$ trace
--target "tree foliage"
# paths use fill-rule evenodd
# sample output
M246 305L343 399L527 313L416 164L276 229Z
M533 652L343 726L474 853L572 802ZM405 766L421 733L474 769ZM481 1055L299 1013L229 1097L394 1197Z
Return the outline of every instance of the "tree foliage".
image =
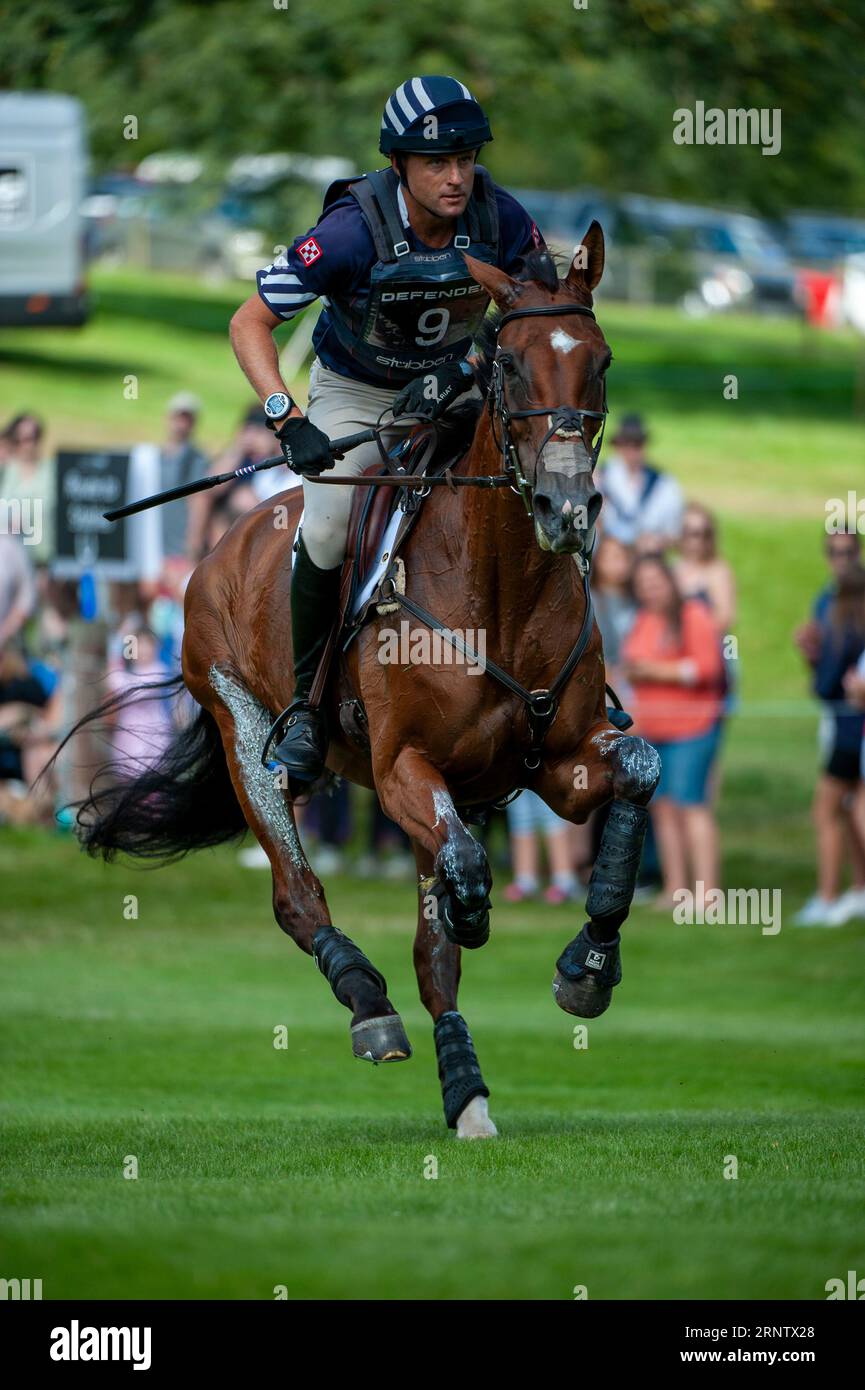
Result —
M194 149L216 158L276 149L347 155L360 169L376 165L379 112L388 93L408 75L441 71L460 76L489 109L496 140L483 156L500 181L556 189L586 185L753 207L772 214L794 205L865 209L865 72L861 63L865 27L863 6L825 0L584 0L490 0L321 0L115 0L29 0L1 15L0 87L45 88L77 94L87 105L96 167L129 164L157 149ZM701 100L708 106L780 109L782 152L769 157L753 146L684 146L673 143L673 111ZM133 151L121 132L127 114L138 116L140 134Z

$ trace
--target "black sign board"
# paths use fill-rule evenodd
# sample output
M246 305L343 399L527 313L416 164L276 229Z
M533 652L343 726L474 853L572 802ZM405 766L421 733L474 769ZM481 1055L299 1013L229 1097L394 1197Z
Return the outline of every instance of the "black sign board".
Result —
M56 560L52 568L60 577L76 577L84 571L92 571L104 578L120 580L134 578L136 566L130 551L128 520L112 523L104 519L103 512L124 504L128 494L130 459L129 452L61 451L57 457Z

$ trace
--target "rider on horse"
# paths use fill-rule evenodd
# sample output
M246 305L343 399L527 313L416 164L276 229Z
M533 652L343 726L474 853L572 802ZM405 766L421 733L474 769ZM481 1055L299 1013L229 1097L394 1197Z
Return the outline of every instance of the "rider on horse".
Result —
M385 103L379 149L390 158L390 167L330 186L320 222L257 276L258 290L233 316L230 336L238 361L259 396L289 464L298 474L315 477L325 468L356 476L380 457L375 443L362 445L335 465L328 441L375 426L384 411L434 418L476 384L468 355L489 303L487 294L468 272L462 251L516 275L526 255L544 243L530 215L476 163L478 149L493 138L486 115L465 86L452 77L431 76L406 80ZM287 731L271 755L299 781L313 781L323 770L327 741L323 714L309 706L310 688L334 618L354 487L325 487L304 484L304 518L291 585L291 617L295 684ZM294 402L281 379L272 332L321 296L324 306L313 337L315 352L306 417Z

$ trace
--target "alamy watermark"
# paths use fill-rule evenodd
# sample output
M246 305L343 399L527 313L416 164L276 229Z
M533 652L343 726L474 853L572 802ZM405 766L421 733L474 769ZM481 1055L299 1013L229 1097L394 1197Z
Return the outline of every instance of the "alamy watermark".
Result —
M856 1270L848 1270L846 1281L839 1277L829 1279L824 1286L827 1294L827 1301L840 1300L851 1300L860 1301L865 1300L865 1278L859 1278Z
M41 498L0 498L0 534L20 536L25 545L40 545L43 537L43 502Z
M42 1278L27 1278L23 1279L15 1278L0 1278L0 1301L22 1301L41 1300L43 1296L42 1291Z
M761 925L762 935L776 935L781 929L781 889L740 888L724 890L717 888L707 890L704 881L697 880L694 891L680 888L673 893L674 908L672 916L674 924L705 925Z
M406 618L400 622L399 631L393 628L382 628L378 634L379 645L378 660L383 665L421 666L466 665L468 674L482 674L486 669L486 632L484 628L472 629L448 629L446 634L436 629L421 627L413 628Z
M760 145L764 156L777 155L781 149L781 108L730 108L706 107L705 102L698 100L693 110L680 107L673 112L673 141L680 145Z
M828 498L825 503L825 530L827 534L856 534L865 535L865 495L860 496L851 488L847 493L846 501L839 498Z
M152 1331L150 1327L82 1326L77 1319L72 1319L70 1327L58 1326L51 1330L50 1358L54 1361L117 1361L131 1362L135 1371L149 1369L151 1364L151 1339Z

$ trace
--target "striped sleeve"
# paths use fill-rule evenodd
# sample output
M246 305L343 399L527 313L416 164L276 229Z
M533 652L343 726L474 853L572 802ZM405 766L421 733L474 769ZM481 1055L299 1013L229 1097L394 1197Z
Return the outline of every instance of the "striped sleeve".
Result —
M273 264L257 272L257 285L259 295L268 308L282 320L287 321L308 307L318 297L318 293L304 285L299 276L284 257L279 257Z

